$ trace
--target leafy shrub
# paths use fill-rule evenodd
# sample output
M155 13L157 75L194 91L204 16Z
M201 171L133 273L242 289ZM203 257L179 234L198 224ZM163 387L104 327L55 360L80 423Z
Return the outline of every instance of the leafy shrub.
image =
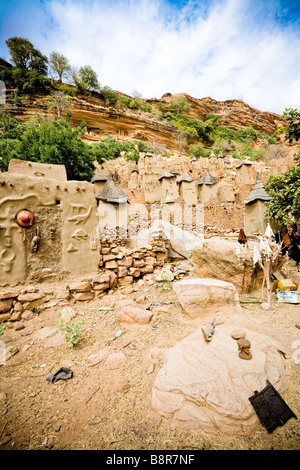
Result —
M131 98L127 96L123 95L119 97L118 104L123 107L129 107L131 100Z
M105 86L105 87L101 89L101 93L106 103L107 104L112 105L116 103L117 101L117 96L114 90L107 86Z
M44 163L65 165L68 179L75 180L90 180L95 172L93 151L90 146L84 142L81 138L85 131L85 123L83 122L76 128L70 128L69 123L70 115L67 119L58 121L48 122L42 122L29 121L25 124L21 124L12 118L2 117L0 121L1 147L1 153L0 166L2 171L7 171L8 164L11 158L18 158L24 160Z
M196 144L191 144L189 148L189 154L191 158L200 158L200 157L204 158L208 158L210 155L210 150L204 147L203 144L199 143L194 143Z
M58 320L57 325L59 330L67 342L69 347L73 347L77 344L80 334L80 329L83 323L83 320L75 322L70 321L64 322L60 320Z
M78 91L77 87L71 86L66 84L62 84L58 87L59 91L60 91L69 96L71 96L73 97L77 95Z
M144 112L151 113L152 111L152 105L151 107L150 103L145 103L142 108Z
M51 80L44 76L33 70L29 70L18 68L17 67L10 70L0 70L0 80L4 81L6 88L14 88L18 93L23 94L35 94L33 93L49 94L53 90L54 86Z

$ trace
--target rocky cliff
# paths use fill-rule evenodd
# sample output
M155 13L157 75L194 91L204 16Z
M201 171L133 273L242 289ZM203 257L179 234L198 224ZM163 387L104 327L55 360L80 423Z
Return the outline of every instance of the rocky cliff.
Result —
M90 95L79 95L72 99L72 125L78 125L81 121L85 121L87 125L87 132L83 138L90 142L102 140L108 134L120 140L145 140L152 146L157 143L166 147L171 151L178 151L177 135L175 129L165 121L159 119L155 114L124 108L118 105L108 106L98 92ZM166 109L170 101L182 96L187 100L191 107L191 113L185 116L203 120L207 114L214 114L220 116L220 125L238 129L242 129L251 126L258 131L267 134L273 134L275 130L282 126L283 122L278 114L261 111L251 107L240 100L217 101L209 97L197 99L185 94L178 94L174 95L167 93L160 100L150 99L146 101L152 105L160 101ZM46 97L39 95L24 98L20 106L14 107L7 99L7 111L24 121L34 116L38 113L54 117L54 111L49 111L46 104Z

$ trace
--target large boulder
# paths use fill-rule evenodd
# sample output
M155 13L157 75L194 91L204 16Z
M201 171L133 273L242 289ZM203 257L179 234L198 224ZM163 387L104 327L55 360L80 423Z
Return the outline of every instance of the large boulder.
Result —
M251 344L252 360L244 360L239 357L237 341L231 336L234 326L224 325L216 326L211 342L205 342L201 329L192 334L167 351L164 358L164 365L159 371L154 382L152 392L152 406L155 411L166 419L171 426L178 426L188 430L199 429L212 434L221 433L232 435L250 436L260 428L260 421L249 399L254 394L255 390L260 391L266 386L267 379L283 397L285 389L285 381L284 360L277 350L283 348L269 337L250 330L244 329L247 338Z
M181 305L185 312L192 318L196 318L206 313L210 313L214 315L218 313L226 313L235 314L241 312L241 307L239 302L238 293L235 287L232 283L214 279L200 278L190 278L173 283L173 288Z
M252 253L254 246L259 246L257 241L248 241L249 250L242 248L244 260L239 260L236 253L239 244L238 239L234 240L223 237L212 237L194 245L191 258L194 263L194 273L200 277L205 278L211 278L229 281L234 284L239 293L249 293L261 288L263 279L263 271L259 266L254 266ZM279 254L274 265L271 270L275 271L281 267L283 263L282 257Z

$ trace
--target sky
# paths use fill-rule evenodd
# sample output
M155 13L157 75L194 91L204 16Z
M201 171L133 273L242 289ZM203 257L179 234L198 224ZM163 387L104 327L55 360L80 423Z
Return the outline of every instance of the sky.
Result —
M300 0L76 0L0 0L0 57L10 61L10 54L4 40L14 36L28 38L46 57L55 51L67 57L71 65L77 67L89 65L96 71L100 84L133 96L137 91L144 99L161 98L164 93L186 93L196 98L210 97L220 101L238 99L257 109L282 114L285 108L300 108Z

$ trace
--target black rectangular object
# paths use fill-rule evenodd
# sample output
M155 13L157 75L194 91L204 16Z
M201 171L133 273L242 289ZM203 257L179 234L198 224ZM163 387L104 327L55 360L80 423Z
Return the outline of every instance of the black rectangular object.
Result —
M293 412L286 403L281 396L269 381L267 380L267 385L261 392L255 391L253 396L249 398L249 399L257 414L262 424L267 430L270 434L279 426L283 426L289 419L293 418L297 419L296 415Z

